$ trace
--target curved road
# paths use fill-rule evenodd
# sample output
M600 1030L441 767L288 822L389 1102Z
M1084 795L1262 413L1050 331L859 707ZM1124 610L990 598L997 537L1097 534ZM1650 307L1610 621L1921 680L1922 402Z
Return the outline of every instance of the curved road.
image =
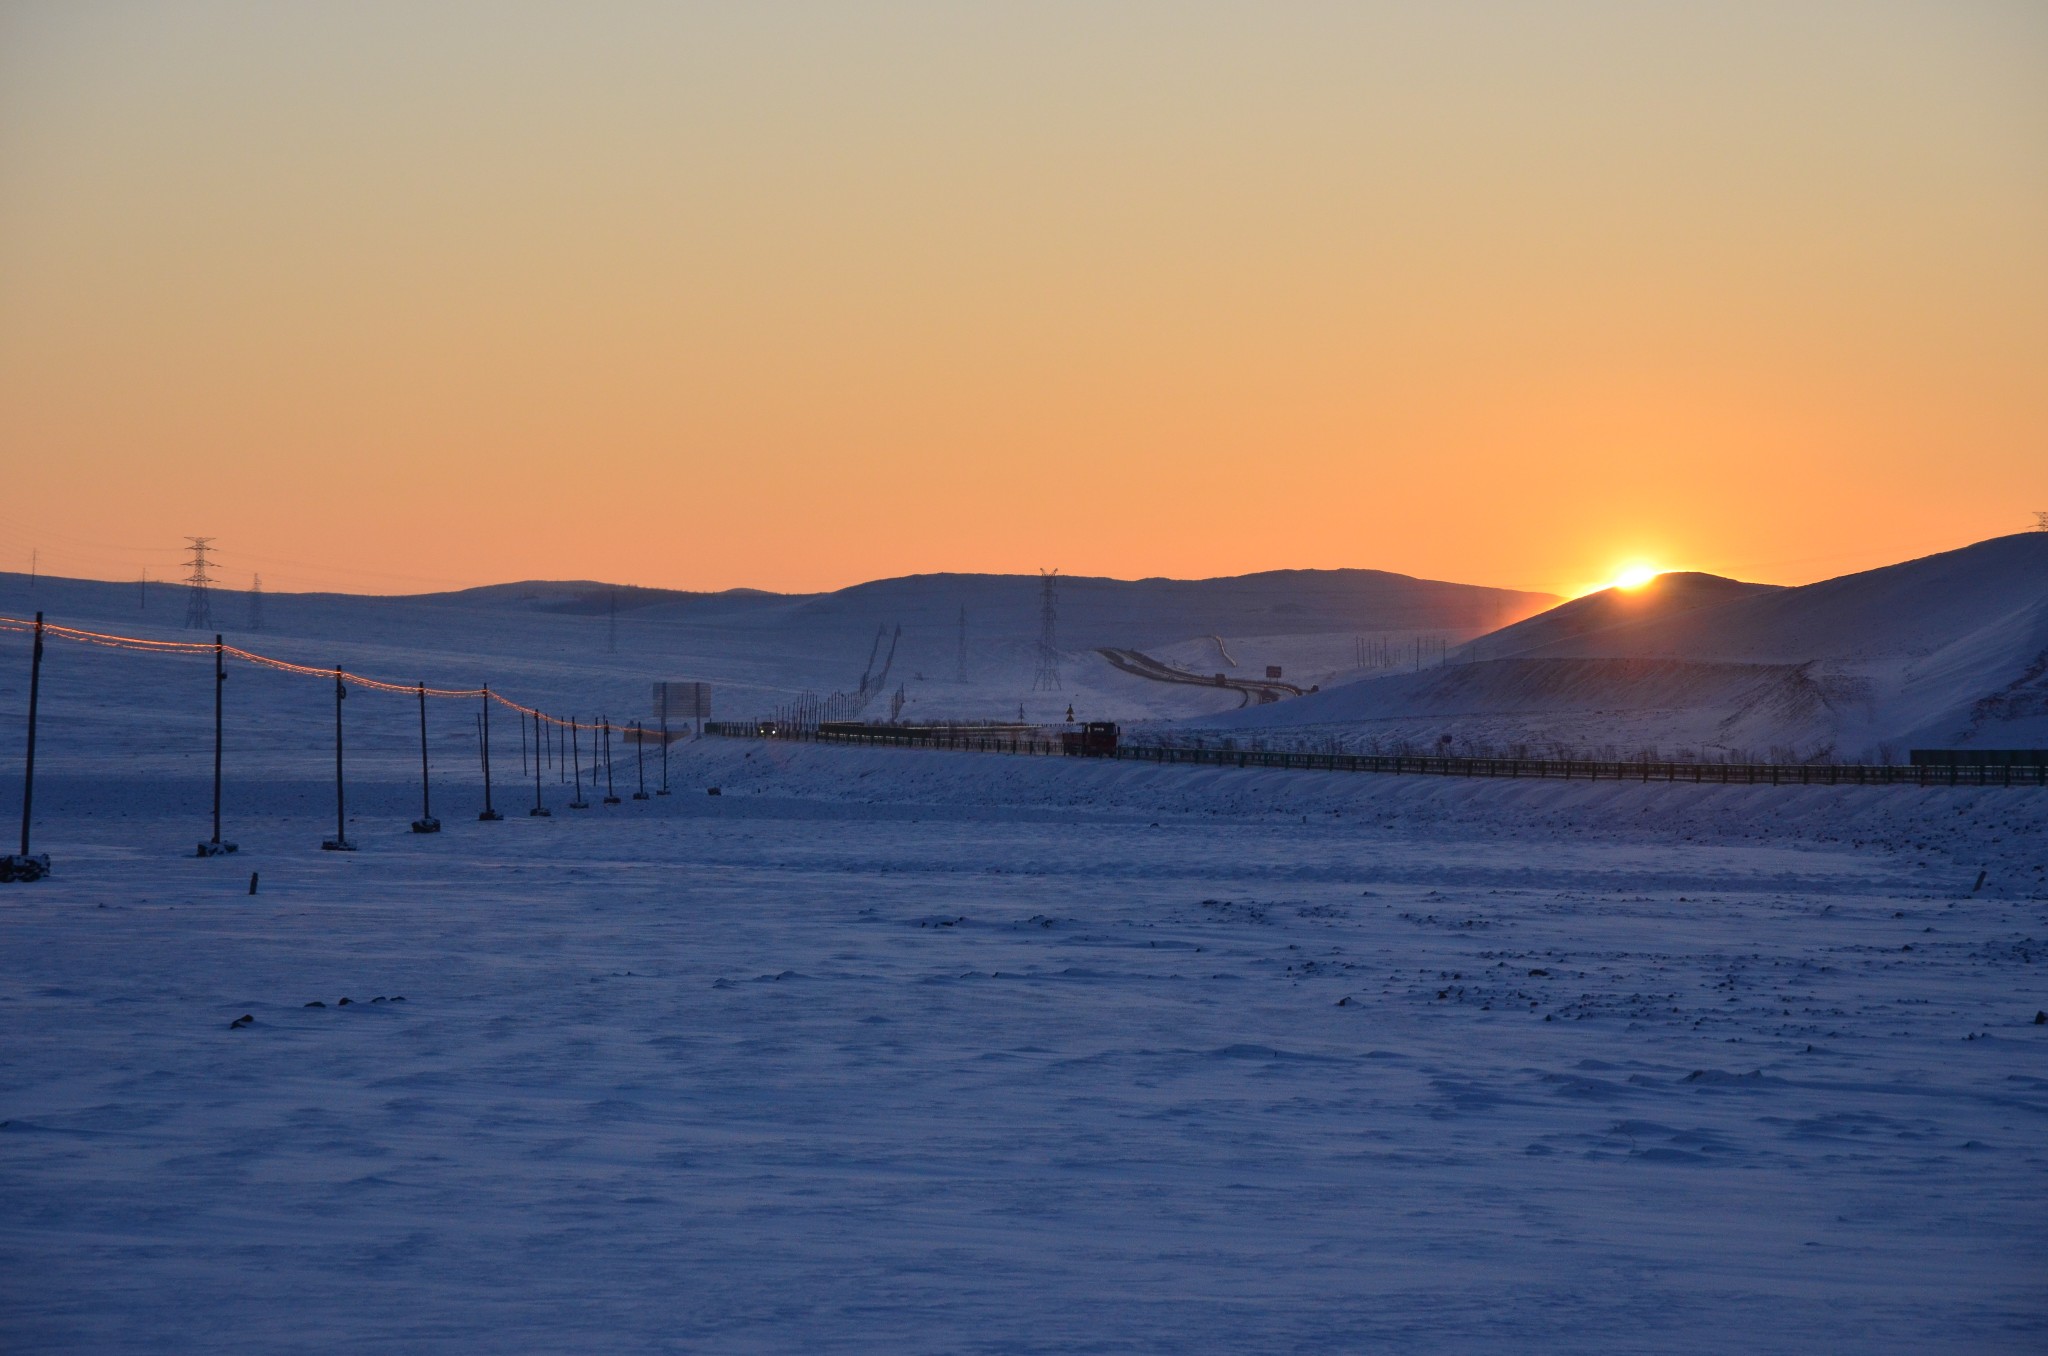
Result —
M1244 696L1240 706L1274 703L1284 696L1300 696L1305 694L1298 686L1274 680L1233 678L1228 676L1205 675L1179 670L1139 651L1099 647L1096 651L1121 671L1157 681L1237 690Z

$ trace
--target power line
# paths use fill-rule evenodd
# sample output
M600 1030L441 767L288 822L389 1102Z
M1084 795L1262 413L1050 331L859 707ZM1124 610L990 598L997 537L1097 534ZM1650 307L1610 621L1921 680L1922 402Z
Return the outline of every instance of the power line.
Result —
M187 536L192 558L183 563L191 570L184 582L188 588L188 604L184 625L186 629L211 629L210 587L213 582L208 555L213 538L202 536Z
M217 654L285 673L316 677L370 690L416 696L422 691L429 698L481 698L534 718L548 727L567 730L598 729L596 724L551 715L512 700L490 687L464 688L423 687L418 683L393 683L335 667L306 665L214 641L174 641L85 630L46 623L41 628L49 637L106 648L161 654L213 656ZM37 622L0 614L0 632L29 633L37 630Z

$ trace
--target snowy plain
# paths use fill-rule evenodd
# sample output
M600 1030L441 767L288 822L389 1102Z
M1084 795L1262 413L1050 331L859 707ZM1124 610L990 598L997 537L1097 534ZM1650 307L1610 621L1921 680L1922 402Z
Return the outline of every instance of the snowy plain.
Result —
M321 854L323 780L268 780L232 825L236 857L181 859L195 824L148 783L49 786L54 877L0 897L0 1346L16 1351L620 1351L2039 1351L2048 1336L2048 1029L2031 1021L2048 1003L2048 802L2036 791L1500 783L1171 767L706 739L678 748L671 797L570 813L550 773L554 818L475 822L473 778L439 787L440 836L406 833L416 791L395 760L355 787L357 854Z
M237 855L200 861L211 760L211 662L53 643L44 673L35 841L56 874L0 889L0 1351L75 1352L1325 1351L2024 1352L2048 1347L2048 981L2048 793L2029 789L1801 788L1481 781L1189 767L706 739L675 746L671 796L571 812L562 768L545 768L536 820L516 722L492 727L499 823L481 823L472 701L429 706L438 835L416 836L418 721L409 696L356 690L346 704L351 855L318 850L334 828L331 682L237 665L226 686L226 824ZM648 677L710 677L767 692L813 682L821 644L742 644L690 627L624 626L614 655L598 619L420 601L278 598L253 649L458 687L484 680L558 712L644 714ZM17 814L26 645L0 640L0 818ZM57 621L128 630L114 586L45 583ZM1031 667L979 650L965 699L1013 702ZM616 791L629 798L638 769L615 747Z

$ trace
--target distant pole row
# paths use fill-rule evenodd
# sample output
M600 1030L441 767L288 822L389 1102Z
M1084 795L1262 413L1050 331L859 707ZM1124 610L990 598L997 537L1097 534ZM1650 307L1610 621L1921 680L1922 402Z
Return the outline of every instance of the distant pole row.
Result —
M474 690L433 690L422 680L408 688L351 674L338 663L333 669L336 833L322 842L323 851L356 851L347 831L344 704L351 682L393 692L411 691L418 703L422 812L410 827L417 834L439 833L441 826L431 807L431 771L427 698L478 695L482 707L476 718L484 801L479 821L503 821L504 815L494 808L490 755L490 707L497 701L520 713L522 763L526 757L526 716L533 720L534 817L549 817L542 790L543 752L553 748L552 729L566 726L570 735L575 791L570 809L590 809L584 798L579 720L551 717L536 708L523 707L493 693L488 684ZM318 675L321 671L226 646L221 633L210 643L152 641L137 637L114 636L55 627L57 633L73 639L120 648L186 654L211 652L213 663L213 766L210 838L198 845L195 857L208 858L237 852L239 844L222 839L226 662L228 654L289 672ZM50 873L49 855L33 853L31 841L41 677L47 631L43 612L34 616L19 852L0 858L0 882L37 880ZM612 727L607 716L594 723L591 786L595 791L600 764L604 775L604 805L622 804L613 786ZM639 788L632 798L647 800L643 725L632 725L638 756ZM666 712L662 722L663 753L659 795L668 795ZM8 619L8 630L22 626L17 619Z

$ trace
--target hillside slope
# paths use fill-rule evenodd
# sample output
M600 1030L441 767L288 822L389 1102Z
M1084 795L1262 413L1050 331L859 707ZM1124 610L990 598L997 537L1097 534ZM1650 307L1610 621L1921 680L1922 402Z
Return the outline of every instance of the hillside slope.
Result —
M1605 633L1616 628L1639 626L1652 621L1662 622L1705 608L1713 608L1781 590L1779 586L1747 582L1699 572L1669 572L1636 589L1612 587L1568 601L1542 613L1473 640L1457 658L1465 662L1547 652L1550 647L1582 642L1574 651L1602 649Z
M876 697L871 714L885 715L900 688L906 719L1009 716L1054 721L1071 705L1083 718L1138 720L1196 715L1237 705L1237 692L1152 682L1114 669L1093 650L1102 645L1231 650L1231 664L1204 658L1200 672L1240 665L1260 677L1266 665L1310 666L1304 686L1353 668L1354 636L1365 633L1462 639L1544 608L1551 596L1424 580L1378 571L1280 571L1211 580L1061 579L1057 620L1059 685L1036 685L1041 595L1037 576L927 575L877 581L826 594L782 595L746 590L702 594L614 586L595 581L529 581L413 597L270 593L263 597L264 629L251 631L247 595L216 589L213 625L233 641L317 666L337 662L404 681L519 683L532 702L628 717L646 712L652 678L698 679L715 684L717 713L732 718L766 716L801 693L855 692L866 673ZM66 625L184 639L184 590L100 582L0 575L0 611L25 617L39 608ZM0 670L0 695L16 675Z
M1346 685L1296 702L1203 722L1208 727L1301 731L1345 742L1540 744L1580 748L1690 745L1755 752L1799 750L1881 758L1918 745L2035 746L2048 741L2048 534L2028 533L1797 588L1769 589L1696 575L1633 618L1611 597L1579 600L1470 644L1445 667Z

